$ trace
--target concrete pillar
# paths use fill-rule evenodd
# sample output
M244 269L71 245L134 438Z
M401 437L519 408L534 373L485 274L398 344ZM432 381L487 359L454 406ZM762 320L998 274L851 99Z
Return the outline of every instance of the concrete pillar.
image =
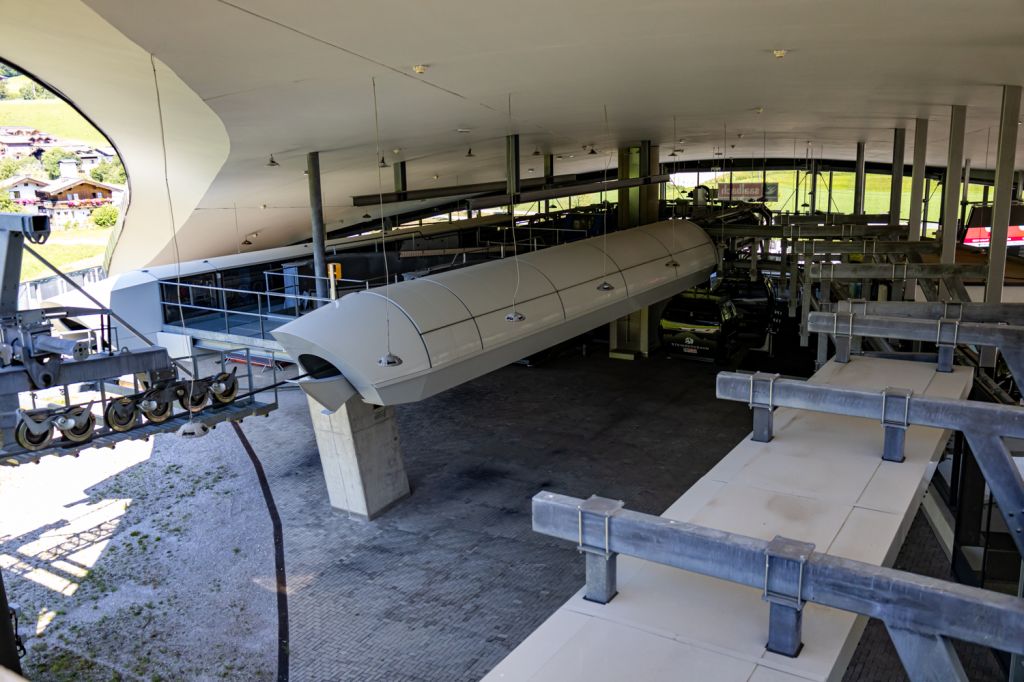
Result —
M817 161L812 159L810 163L809 188L809 213L814 214L817 210L817 180L818 174Z
M544 181L545 187L551 187L554 183L554 154L545 154L543 164ZM545 200L545 213L550 213L551 200Z
M325 228L324 223L319 156L319 152L309 152L307 156L308 186L310 202L312 235L312 244L316 290L316 296L321 299L327 299L329 286L327 276L325 246Z
M856 147L856 163L855 176L854 199L853 213L857 215L864 213L866 158L865 154L866 150L866 143L863 141L858 141Z
M1021 102L1022 86L1004 86L1003 91L998 139L992 212L991 239L989 253L988 273L985 291L985 302L1000 303L1004 280L1007 249L1007 240L1018 126Z
M519 135L517 134L506 135L506 193L511 197L515 197L520 193L521 185Z
M895 128L894 133L891 173L890 202L889 212L890 218L890 224L899 224L901 215L904 167L905 143L906 132L905 128Z
M649 308L646 307L609 324L609 357L616 359L634 359L647 356L652 346L651 341L657 335L651 333L651 317ZM618 190L618 225L620 229L638 226L642 223L649 210L646 206L647 194L641 195L640 186ZM639 146L623 147L618 150L618 160L617 179L639 178L647 173L644 169L650 169L650 142L645 142ZM655 211L657 210L655 193Z
M959 182L963 159L964 139L966 119L966 106L954 104L951 108L951 117L946 172L943 187L942 242L941 263L955 263L958 212L957 207Z
M337 412L325 414L323 407L312 398L308 398L312 423L332 507L369 521L411 493L401 456L394 408L367 404L356 396L343 405Z
M394 191L397 193L403 193L408 191L406 165L406 161L398 161L393 164L394 182Z

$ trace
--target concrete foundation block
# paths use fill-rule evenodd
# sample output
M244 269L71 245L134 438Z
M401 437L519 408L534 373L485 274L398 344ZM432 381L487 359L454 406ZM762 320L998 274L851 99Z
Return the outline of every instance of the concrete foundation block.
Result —
M401 454L394 408L371 405L356 397L346 402L337 412L325 414L322 406L312 398L308 399L311 418L326 482L331 506L336 509L370 520L411 493Z

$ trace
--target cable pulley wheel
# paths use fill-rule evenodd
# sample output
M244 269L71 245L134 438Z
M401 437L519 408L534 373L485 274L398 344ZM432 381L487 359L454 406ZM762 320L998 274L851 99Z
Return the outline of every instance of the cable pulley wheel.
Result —
M237 397L239 387L236 375L232 372L222 372L215 377L214 382L226 386L220 394L215 391L211 391L213 399L216 403L223 405L230 404Z
M151 410L143 410L143 414L150 423L159 424L169 420L173 414L171 403L167 402L157 402L155 407Z
M136 424L139 411L132 400L128 398L122 398L110 401L104 411L104 422L112 431L119 432L126 432L132 429Z
M39 450L45 448L52 442L53 434L53 429L51 428L44 433L38 435L31 432L24 421L19 421L15 431L15 439L19 445L26 450L33 451ZM25 419L32 419L37 423L43 422L27 415Z
M76 407L68 412L67 417L76 419L80 418L83 414L87 415L83 423L78 426L73 426L68 429L59 429L64 440L76 443L81 443L87 441L93 436L96 420L95 415L93 414L84 407Z
M196 394L188 394L181 396L178 400L180 406L191 413L196 414L202 411L207 404L208 392Z

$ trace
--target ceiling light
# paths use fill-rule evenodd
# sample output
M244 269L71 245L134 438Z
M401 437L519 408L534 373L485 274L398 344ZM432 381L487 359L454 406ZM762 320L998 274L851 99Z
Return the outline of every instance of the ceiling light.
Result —
M464 128L460 127L461 128L457 128L455 132L463 134L467 134L472 132L472 130L468 128Z
M438 180L439 179L439 175L436 174L432 176L433 181L434 180Z
M398 155L400 154L401 150L401 148L397 148L397 147L393 149L392 148L392 153L397 156Z
M413 65L413 70L416 74L421 75L425 73L430 65L423 64Z
M266 165L266 166L271 167L277 167L280 165L275 159L273 154L270 154L269 159Z
M362 215L362 219L371 219L371 215L367 213L365 213Z
M786 49L772 49L772 53L775 58L780 59L784 58L788 52Z
M675 150L673 150L667 155L670 157L674 157L678 156Z
M535 171L535 169L533 168L529 168L527 169L528 173L534 173Z
M378 164L380 168L385 168L389 167L385 159L386 158L382 156L380 159L379 164Z
M241 245L248 246L253 244L253 242L247 238L242 242L241 241Z
M261 204L260 208L262 209L260 210L266 210L267 208L267 204L263 203L265 204Z
M556 155L556 159L560 159L559 160L564 158L563 155Z
M535 147L534 151L532 152L532 156L540 156L541 154L539 148Z
M754 108L754 112L757 114L762 114L764 111L765 107L763 106L758 106Z
M465 156L467 157L465 158L474 158L475 156L473 153L472 148L470 147L467 152Z
M303 175L306 176L310 175L309 174L308 169L304 169L303 171Z
M590 151L587 153L590 155L596 155L597 153L595 148L593 147L591 147Z

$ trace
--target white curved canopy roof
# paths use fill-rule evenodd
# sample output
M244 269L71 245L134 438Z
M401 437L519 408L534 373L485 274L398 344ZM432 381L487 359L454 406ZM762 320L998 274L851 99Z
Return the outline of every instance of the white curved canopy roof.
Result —
M711 158L715 146L736 157L803 157L809 140L817 156L852 159L856 140L867 140L868 160L889 161L893 129L929 117L928 163L944 166L950 104L968 106L966 153L976 167L992 168L1001 84L1024 84L1024 5L1018 0L909 0L881 3L690 0L686 2L579 0L544 2L357 0L349 2L243 0L39 0L30 4L0 0L8 26L0 56L28 69L72 98L124 150L135 194L164 191L153 96L151 53L168 90L164 105L182 260L232 253L245 233L260 230L262 249L308 236L308 198L303 170L307 151L321 150L327 221L350 223L379 210L352 207L350 196L377 192L377 161L370 79L376 78L380 107L381 150L389 163L407 159L410 189L498 180L504 176L502 137L512 131L522 134L523 178L543 171L531 150L562 154L556 173L595 171L615 162L607 152L645 138L660 146L663 161L672 147L674 116L684 152L677 160ZM174 260L166 220L130 216L116 260L126 269ZM210 114L219 125L192 125ZM591 157L580 148L591 143L601 152ZM771 56L774 48L789 50L784 60ZM188 91L170 97L172 81ZM413 73L415 64L428 64L426 74ZM266 167L270 152L282 165ZM1017 154L1024 166L1024 139ZM149 142L127 144L140 135Z

